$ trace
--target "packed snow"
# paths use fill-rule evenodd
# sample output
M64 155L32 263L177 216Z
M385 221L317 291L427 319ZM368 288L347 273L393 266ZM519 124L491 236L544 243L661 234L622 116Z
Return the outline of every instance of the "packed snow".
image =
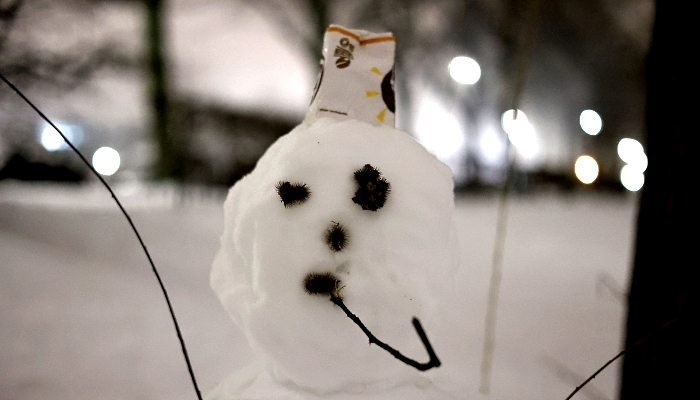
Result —
M271 146L253 171L234 186L225 204L225 225L222 245L212 269L212 284L227 310L244 331L263 366L259 373L270 376L237 380L215 398L310 398L317 394L325 398L407 398L448 397L443 391L461 393L466 359L464 311L466 300L462 289L467 279L459 268L459 251L455 229L452 178L450 170L407 134L387 126L375 126L355 120L339 121L323 118L309 125L303 124ZM331 274L339 279L339 294L347 306L378 338L416 361L427 362L428 356L410 322L414 316L421 321L443 365L424 373L400 362L377 346L368 346L368 337L325 295L315 295L305 290L304 281L309 274ZM362 203L363 173L375 175L374 190L382 180L387 187L385 203L370 205ZM303 200L287 205L280 182L302 188ZM334 230L340 239L338 243L331 241ZM410 390L396 388L410 385Z
M305 122L270 146L251 173L235 184L226 200L224 232L212 270L211 284L228 312L246 335L256 360L242 372L234 374L210 394L210 399L404 399L449 398L465 392L466 354L464 309L467 295L459 288L466 279L462 269L454 220L453 179L449 169L407 134L393 128L395 105L393 82L395 39L391 33L378 34L331 25L324 35L323 66ZM368 346L372 334L391 347ZM420 361L439 367L420 371ZM363 332L362 323L372 332ZM429 332L426 340L421 329Z
M195 399L194 394L165 304L145 258L127 224L103 187L85 186L24 185L5 182L0 185L0 394L7 399ZM484 330L484 320L497 213L496 197L457 197L455 210L457 231L462 251L462 262L468 278L460 285L467 298L463 319L467 327L462 338L467 348L464 399L562 399L620 349L624 312L623 300L630 260L636 204L633 198L580 192L569 195L542 194L511 198L490 395L479 394L478 389ZM209 286L209 274L223 228L223 194L145 185L116 186L117 191L138 226L169 291L203 392L209 392L224 378L254 362L253 354L242 331L232 322ZM574 397L585 399L616 399L618 365L612 365ZM425 328L434 346L438 345L426 323ZM377 335L391 344L392 336ZM405 331L414 335L409 324Z

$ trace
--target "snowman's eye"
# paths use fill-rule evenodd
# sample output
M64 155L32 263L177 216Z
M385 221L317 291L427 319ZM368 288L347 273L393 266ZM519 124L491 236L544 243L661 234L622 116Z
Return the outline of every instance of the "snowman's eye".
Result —
M388 195L390 191L390 183L382 177L380 171L367 163L364 167L354 172L354 176L355 180L359 186L353 198L353 202L361 206L363 210L367 210L376 211L384 206Z
M280 181L276 186L276 190L281 199L281 200L285 207L291 207L302 203L308 199L310 195L310 191L306 184L302 183L291 183L288 181Z

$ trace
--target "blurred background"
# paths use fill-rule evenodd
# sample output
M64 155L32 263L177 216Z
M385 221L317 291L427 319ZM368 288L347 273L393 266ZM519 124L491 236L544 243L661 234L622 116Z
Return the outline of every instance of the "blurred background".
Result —
M378 32L391 30L397 38L396 63L397 125L453 169L456 188L456 220L470 281L467 285L470 355L466 399L562 399L625 345L625 317L639 199L647 168L645 60L650 47L655 6L652 0L471 0L0 0L0 70L55 122L117 192L139 228L173 300L203 392L253 359L244 337L222 309L208 285L208 273L223 226L222 204L227 188L251 170L268 146L303 120L317 76L324 28L331 23ZM0 399L188 399L195 398L167 312L146 260L110 196L53 130L4 84L0 86ZM576 396L591 399L614 399L620 390L619 365L613 365ZM495 332L485 332L494 254L502 239L502 279ZM483 342L490 335L496 339L491 372L483 372ZM513 195L507 203L498 203L504 183ZM501 221L508 235L496 236ZM490 380L490 390L483 391L483 379Z
M302 121L318 71L323 30L331 23L374 31L392 31L397 38L397 124L452 168L458 189L470 190L501 186L506 176L509 142L514 146L515 186L518 190L595 188L620 192L640 190L646 165L643 131L645 92L642 67L650 41L654 5L651 0L550 1L546 0L397 1L373 0L348 2L319 0L297 1L170 0L155 1L103 0L3 0L0 4L0 69L49 114L110 181L166 179L174 181L228 186L250 170L270 143ZM4 86L0 90L0 179L81 181L92 179L56 134Z

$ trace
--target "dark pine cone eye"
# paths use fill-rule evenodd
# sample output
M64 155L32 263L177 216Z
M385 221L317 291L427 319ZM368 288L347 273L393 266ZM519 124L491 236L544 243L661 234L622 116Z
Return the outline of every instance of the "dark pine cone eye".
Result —
M306 184L302 183L291 183L288 181L282 181L277 184L276 189L285 207L291 207L302 203L308 199L310 195L310 191Z
M352 201L361 206L363 210L377 211L378 209L383 207L390 191L390 183L382 177L380 171L368 164L354 173L355 180L359 186Z

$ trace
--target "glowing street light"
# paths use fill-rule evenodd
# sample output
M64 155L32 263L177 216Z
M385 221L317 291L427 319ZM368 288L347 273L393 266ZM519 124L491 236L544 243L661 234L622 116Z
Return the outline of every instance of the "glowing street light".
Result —
M456 180L460 179L466 147L466 138L458 117L448 109L433 95L426 95L419 107L415 122L415 130L416 138L427 150L451 168Z
M577 159L575 163L574 170L576 176L581 182L585 184L589 184L593 182L597 179L599 171L598 163L591 157L587 155L582 155Z
M597 135L602 129L602 120L599 114L593 110L588 109L583 111L580 115L579 121L581 127L587 134L592 135Z
M502 137L500 137L494 130L488 129L479 134L479 148L481 152L482 161L489 165L496 166L503 162L504 153L506 149L506 144Z
M509 136L512 134L516 134L524 130L528 129L529 122L527 117L523 111L519 110L517 112L517 117L515 114L515 110L511 109L503 113L501 119L501 124L504 130Z
M473 58L462 56L457 56L449 64L448 68L452 78L459 83L469 85L476 83L480 79L481 71L479 64Z
M59 133L49 124L45 124L41 130L39 140L42 145L47 151L51 152L68 149L69 147ZM56 123L57 126L66 137L73 145L78 146L83 142L83 133L79 126L60 123Z
M527 116L520 110L517 111L517 117L514 110L511 109L503 113L501 119L501 123L504 130L508 135L509 140L517 150L521 157L528 162L533 162L537 157L539 150L538 138L533 125L529 123Z
M96 171L102 175L109 176L113 175L120 167L120 157L117 151L109 147L101 147L93 153L92 164Z
M620 181L625 188L630 191L635 192L641 189L645 182L644 173L648 165L648 159L640 142L634 139L628 138L624 138L619 141L617 148L619 157L627 164L622 169L620 175Z
M645 171L648 165L648 160L643 147L639 141L629 138L622 138L618 144L617 149L619 157L627 164L643 172Z
M635 192L641 189L644 184L645 178L643 172L636 168L630 165L625 165L622 169L620 175L620 179L622 184L626 189L630 191Z

